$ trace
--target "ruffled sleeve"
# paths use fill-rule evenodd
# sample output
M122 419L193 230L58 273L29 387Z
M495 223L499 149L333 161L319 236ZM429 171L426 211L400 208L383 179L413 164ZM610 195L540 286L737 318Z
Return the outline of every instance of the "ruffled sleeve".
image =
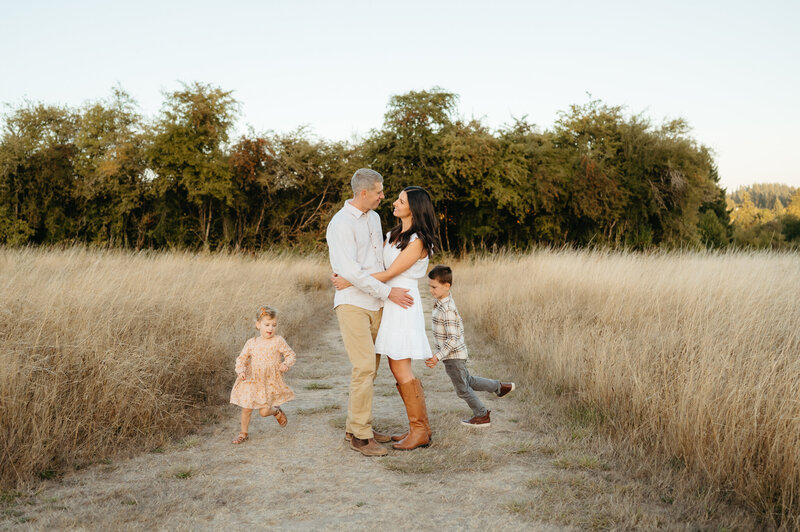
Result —
M236 360L235 367L235 371L237 374L246 373L249 369L250 365L250 361L252 354L251 348L252 342L252 338L245 343L245 344L241 352Z
M287 367L291 367L295 364L296 360L296 355L295 353L288 344L283 337L279 337L278 342L278 349L283 357L283 363L287 365Z

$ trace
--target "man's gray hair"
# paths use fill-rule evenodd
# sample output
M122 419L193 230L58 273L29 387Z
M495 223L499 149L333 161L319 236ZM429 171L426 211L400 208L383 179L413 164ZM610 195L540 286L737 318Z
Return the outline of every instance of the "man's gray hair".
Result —
M383 183L383 177L377 172L371 169L365 168L361 168L355 172L351 180L351 186L354 196L357 196L361 190L371 190L379 183Z

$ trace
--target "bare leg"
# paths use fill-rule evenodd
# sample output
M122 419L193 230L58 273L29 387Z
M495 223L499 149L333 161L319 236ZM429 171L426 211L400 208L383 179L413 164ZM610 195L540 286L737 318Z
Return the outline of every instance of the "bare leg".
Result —
M259 409L259 414L263 417L274 415L278 412L277 411L274 407L263 407Z
M252 412L252 409L242 408L241 421L241 431L239 434L231 443L236 444L241 444L248 440L248 429L251 416Z
M253 409L249 409L243 408L241 416L241 432L247 434L250 420Z
M411 359L401 359L395 360L391 358L387 357L389 362L390 369L395 379L398 384L403 384L414 380L414 376L411 364Z

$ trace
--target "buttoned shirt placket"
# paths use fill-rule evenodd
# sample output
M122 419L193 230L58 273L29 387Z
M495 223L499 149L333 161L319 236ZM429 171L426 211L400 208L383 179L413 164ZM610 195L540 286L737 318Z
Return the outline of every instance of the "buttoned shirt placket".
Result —
M367 225L369 236L370 243L373 248L374 253L378 263L383 265L383 251L376 246L376 242L375 233L369 221L369 217L367 215ZM379 235L381 239L381 242L383 242L383 235Z

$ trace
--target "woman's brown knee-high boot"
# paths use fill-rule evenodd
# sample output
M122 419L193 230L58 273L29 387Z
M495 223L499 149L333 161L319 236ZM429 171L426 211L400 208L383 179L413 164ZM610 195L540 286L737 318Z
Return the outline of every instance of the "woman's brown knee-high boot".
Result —
M420 447L427 447L430 443L430 427L428 421L424 394L421 383L418 378L411 381L396 385L405 405L409 422L409 433L404 439L392 446L394 448L400 450L410 450Z
M429 442L432 442L432 430L428 419L426 407L424 411L424 416L422 420L427 428ZM408 430L403 433L399 434L392 434L390 439L394 442L398 442L401 441L407 437L409 433ZM396 384L399 392L400 390L399 385ZM421 381L417 381L420 382L420 388L421 386ZM424 392L422 392L423 396L424 398ZM402 392L401 397L402 399Z

